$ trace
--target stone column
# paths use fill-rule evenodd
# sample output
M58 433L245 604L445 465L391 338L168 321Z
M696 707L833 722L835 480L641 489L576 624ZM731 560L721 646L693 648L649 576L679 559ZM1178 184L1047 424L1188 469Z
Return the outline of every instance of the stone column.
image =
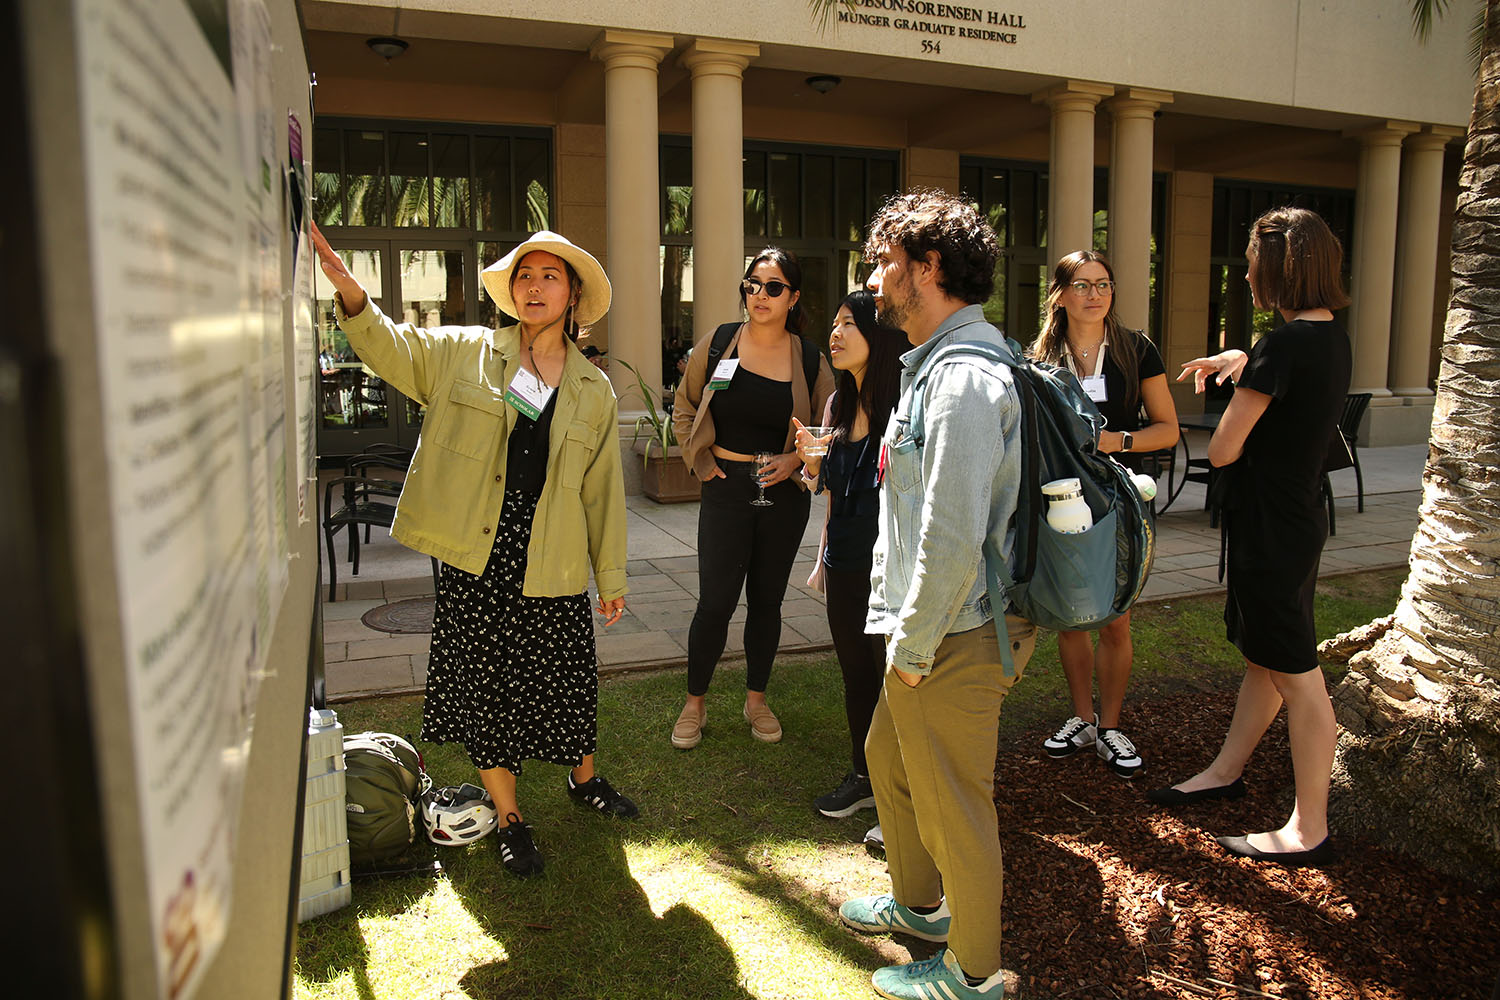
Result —
M672 36L610 29L603 32L591 48L591 55L605 65L605 158L607 266L613 293L610 315L610 356L633 365L649 385L662 385L659 251L660 241L660 181L658 161L658 64L673 47ZM619 394L636 385L634 377L621 366L612 366L611 375ZM622 409L639 409L639 401L622 405Z
M696 39L680 60L692 73L693 179L692 201L694 316L695 340L710 333L716 326L739 315L738 286L744 270L745 243L744 230L742 76L750 60L760 54L756 44L710 39Z
M1392 395L1387 386L1397 219L1399 203L1401 142L1416 126L1399 122L1388 122L1354 134L1360 140L1359 187L1356 193L1356 221L1352 259L1350 333L1353 339L1354 368L1350 392L1371 392L1378 398Z
M1173 100L1170 93L1128 87L1106 103L1113 120L1109 194L1109 257L1116 277L1115 305L1120 321L1129 329L1145 329L1148 317L1154 150L1154 117L1160 106Z
M1433 323L1433 304L1441 206L1444 148L1450 140L1463 134L1461 129L1428 125L1422 132L1406 137L1402 173L1392 340L1390 356L1391 382L1396 396L1433 396L1433 391L1428 384L1429 362Z
M1072 251L1092 248L1093 215L1094 129L1095 109L1100 100L1114 93L1113 86L1069 80L1034 94L1032 100L1048 104L1052 112L1050 146L1047 251L1051 264Z

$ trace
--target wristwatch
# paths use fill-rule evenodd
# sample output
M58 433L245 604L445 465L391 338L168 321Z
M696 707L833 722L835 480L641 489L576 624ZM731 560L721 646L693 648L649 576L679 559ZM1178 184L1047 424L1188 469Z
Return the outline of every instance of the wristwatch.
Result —
M1129 452L1132 450L1133 440L1132 434L1127 431L1122 433L1121 452Z

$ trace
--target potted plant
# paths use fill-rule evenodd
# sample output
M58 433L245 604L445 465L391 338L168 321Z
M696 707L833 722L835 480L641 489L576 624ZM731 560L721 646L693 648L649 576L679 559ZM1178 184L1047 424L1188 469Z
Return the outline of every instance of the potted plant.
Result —
M658 406L659 394L651 390L638 370L622 359L615 360L637 379L637 389L646 410L636 420L632 442L635 451L643 456L642 490L645 495L660 503L697 501L701 494L701 484L688 470L681 459L681 452L673 429L670 412Z

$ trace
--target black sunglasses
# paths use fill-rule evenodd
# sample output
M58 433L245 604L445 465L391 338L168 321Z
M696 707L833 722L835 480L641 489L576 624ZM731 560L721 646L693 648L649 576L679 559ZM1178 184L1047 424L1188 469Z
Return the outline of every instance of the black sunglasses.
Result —
M763 289L770 298L777 298L785 291L790 289L794 291L790 285L775 279L763 282L755 278L742 279L741 287L743 292L748 295L758 295Z

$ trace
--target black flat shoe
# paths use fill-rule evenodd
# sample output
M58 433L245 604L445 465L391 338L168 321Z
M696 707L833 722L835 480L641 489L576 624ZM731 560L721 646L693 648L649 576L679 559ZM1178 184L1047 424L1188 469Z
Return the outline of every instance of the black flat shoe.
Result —
M1288 867L1317 866L1328 863L1334 859L1336 853L1328 837L1311 849L1301 851L1279 852L1266 852L1253 847L1245 836L1222 836L1215 839L1229 853L1236 856L1279 864Z
M1238 778L1233 782L1227 785L1191 791L1182 791L1172 787L1154 789L1147 792L1148 801L1160 805L1173 807L1186 805L1202 801L1236 799L1245 797L1246 791L1242 778Z

